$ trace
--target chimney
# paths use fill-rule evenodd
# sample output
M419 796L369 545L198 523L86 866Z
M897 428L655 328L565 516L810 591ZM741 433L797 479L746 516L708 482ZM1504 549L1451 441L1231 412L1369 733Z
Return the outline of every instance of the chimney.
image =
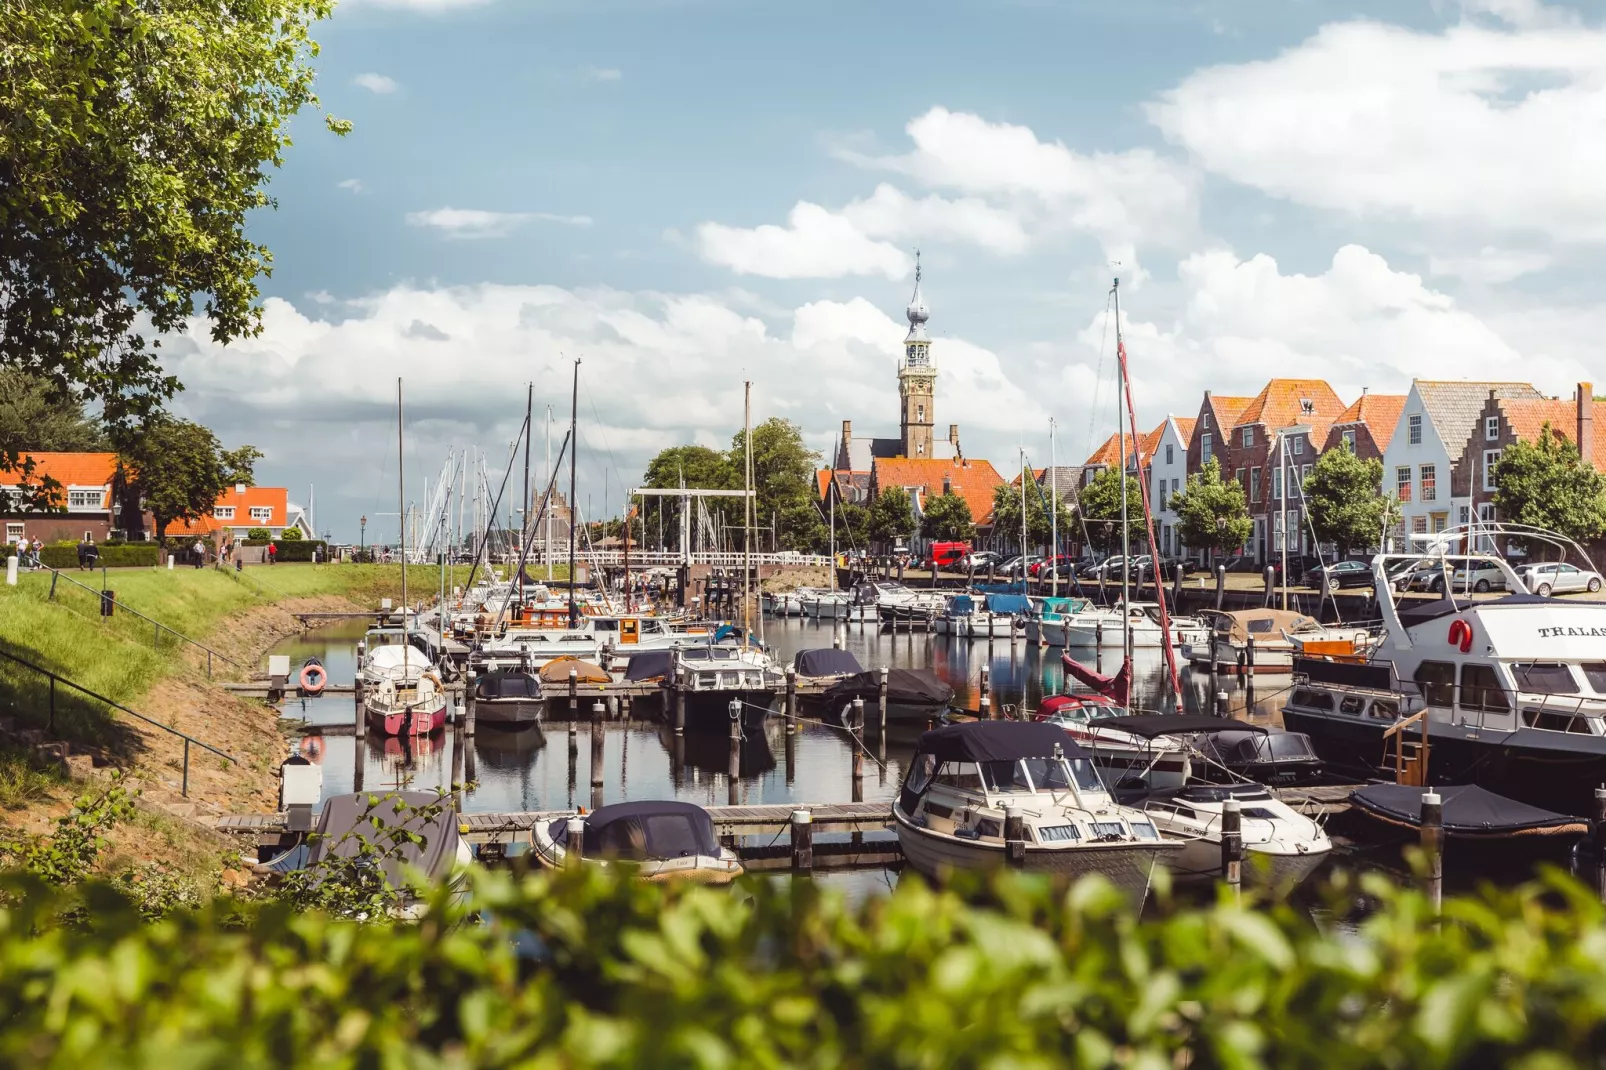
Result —
M1593 385L1588 382L1579 382L1576 389L1576 440L1583 463L1594 468L1593 442Z
M246 485L243 483L235 483L235 493L243 495L246 490Z

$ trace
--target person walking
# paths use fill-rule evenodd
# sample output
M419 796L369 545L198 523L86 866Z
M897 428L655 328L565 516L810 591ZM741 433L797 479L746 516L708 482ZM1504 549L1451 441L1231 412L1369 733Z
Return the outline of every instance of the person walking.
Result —
M81 572L87 568L87 544L88 540L86 535L85 539L81 539L77 545L77 552L78 566Z
M267 558L270 565L276 564L277 550L276 542L270 541L267 548Z
M92 537L87 540L86 556L88 567L92 570L98 567L99 550Z

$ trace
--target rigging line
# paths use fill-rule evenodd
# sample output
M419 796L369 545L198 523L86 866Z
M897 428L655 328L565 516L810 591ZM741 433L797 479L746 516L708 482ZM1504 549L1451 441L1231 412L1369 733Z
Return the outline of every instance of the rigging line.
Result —
M1114 293L1107 295L1105 314L1104 312L1098 364L1095 379L1095 393L1089 415L1089 419L1086 455L1091 457L1095 433L1094 429L1100 402L1102 383L1103 368L1105 363L1110 322L1110 312Z
M616 478L620 479L621 489L627 491L617 460L607 436L606 427L600 416L594 393L590 389L588 380L582 373L582 380L586 382L588 398L593 410L595 423L604 439L604 449L609 458L609 464ZM625 512L628 517L629 503L627 499Z

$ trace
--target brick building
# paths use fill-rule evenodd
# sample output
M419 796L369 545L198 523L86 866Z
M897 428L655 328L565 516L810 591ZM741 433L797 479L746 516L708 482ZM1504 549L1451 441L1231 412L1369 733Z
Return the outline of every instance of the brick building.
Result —
M59 484L45 509L23 509L21 482L16 473L0 473L0 519L6 544L14 544L23 537L51 542L79 541L87 537L101 543L122 530L120 523L126 490L115 453L66 453L44 452L23 455L22 460L34 463L30 486L36 488L47 478Z

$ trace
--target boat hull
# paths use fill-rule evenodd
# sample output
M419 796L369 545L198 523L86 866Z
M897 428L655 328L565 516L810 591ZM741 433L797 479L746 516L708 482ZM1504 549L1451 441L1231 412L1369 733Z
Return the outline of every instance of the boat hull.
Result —
M1140 894L1150 885L1155 869L1166 865L1183 848L1178 842L1161 840L1136 843L1103 844L1093 843L1058 849L1026 844L1021 870L1059 874L1074 878L1098 873L1126 892ZM894 813L900 847L908 865L927 876L939 880L954 872L1005 868L1010 863L1005 845L996 841L971 841L913 826L895 807Z
M686 729L701 731L719 730L727 732L731 721L729 703L733 698L741 701L742 721L744 725L763 722L777 693L775 689L757 689L685 691ZM666 717L672 720L674 715L674 704L666 699Z
M499 699L478 698L475 703L475 719L477 725L524 726L541 723L547 700L541 698Z
M1291 887L1309 878L1329 856L1330 850L1299 853L1271 852L1246 844L1242 870L1244 880L1253 885L1269 887ZM1184 840L1184 847L1170 863L1174 875L1183 880L1213 880L1221 877L1221 847L1219 841L1201 838Z
M439 706L432 710L417 709L391 712L377 709L371 705L364 708L370 727L385 736L426 735L444 728L447 709L443 698Z

